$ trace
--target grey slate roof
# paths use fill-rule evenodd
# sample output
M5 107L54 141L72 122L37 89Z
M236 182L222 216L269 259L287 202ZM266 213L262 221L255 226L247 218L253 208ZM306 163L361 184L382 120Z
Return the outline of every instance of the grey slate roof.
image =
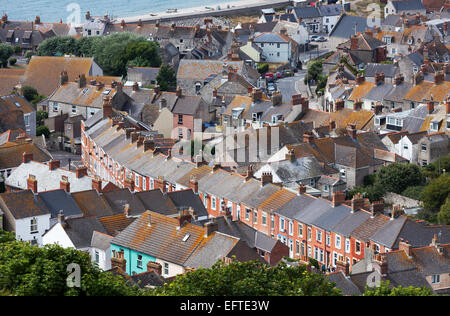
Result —
M64 217L68 218L73 217L79 217L83 215L82 211L80 209L71 196L71 195L66 192L62 189L58 189L60 190L56 190L39 193L40 198L42 199L50 211L51 213L51 218L57 218L58 214L62 209Z
M421 0L401 0L397 1L392 1L392 4L397 11L397 12L415 10L424 10L426 9L423 4Z
M303 7L301 8L294 8L294 11L297 18L303 18L301 19L309 18L321 17L321 12L319 11L317 7Z
M368 77L375 77L376 72L377 73L384 73L385 77L388 78L394 78L395 75L398 69L398 67L391 64L384 64L368 63L366 66L365 72L365 76Z
M366 29L373 29L373 27L369 27L368 23L368 19L366 17L362 17L343 14L338 22L328 36L332 37L345 38L350 39L351 36L355 34L355 26L356 28L356 33L360 32L364 33Z
M329 5L322 5L318 7L318 9L321 15L324 16L336 16L340 15L343 11L343 8L341 4L331 4Z
M104 234L107 234L106 230L100 222L96 217L83 217L81 218L67 219L64 229L70 239L74 245L78 249L82 249L90 247L92 239L92 235L95 230Z
M110 243L113 238L113 237L97 231L92 232L91 247L97 248L105 251L109 249L107 248L110 248Z
M254 42L257 43L287 43L288 41L279 34L275 33L263 33L254 38Z
M350 208L346 206L342 205L333 208L330 204L327 211L323 213L312 221L312 225L323 229L326 231L331 231L336 224L338 223L348 215L350 214Z
M369 219L370 215L367 213L363 211L356 211L355 213L351 213L349 214L333 227L333 231L345 237L350 237L351 233L364 222L368 219Z
M363 293L360 290L351 279L346 277L342 272L334 272L336 273L327 274L325 278L330 282L334 282L336 287L336 288L341 289L343 295L359 295Z

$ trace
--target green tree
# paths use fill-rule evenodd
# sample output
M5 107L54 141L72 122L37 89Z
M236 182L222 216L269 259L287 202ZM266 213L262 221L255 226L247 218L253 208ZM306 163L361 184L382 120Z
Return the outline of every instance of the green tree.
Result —
M17 62L17 59L15 58L10 58L9 61L10 66L14 66Z
M36 123L39 127L40 126L44 124L44 120L48 118L48 112L44 111L37 111L36 114Z
M14 233L6 231L0 228L0 244L7 242L15 241L15 237Z
M1 43L0 46L0 62L3 67L6 68L8 64L8 59L13 55L14 51L13 47L11 45L3 43Z
M161 91L174 91L176 88L177 81L176 80L175 70L168 65L166 64L165 64L161 66L157 76L156 79L160 87Z
M126 58L133 66L138 67L159 67L161 64L161 59L159 55L159 46L157 42L151 41L141 42L133 43L129 44L126 50Z
M419 167L415 164L401 163L394 163L380 169L378 173L376 183L382 186L386 191L390 192L394 192L400 194L407 188L411 186L416 186L420 185L424 183L424 178Z
M257 68L258 72L263 75L269 70L269 64L267 63L262 63L257 66Z
M36 97L38 96L38 92L34 87L28 86L24 86L23 89L23 95L26 100L30 102Z
M36 128L36 136L39 136L44 135L47 139L50 135L50 131L48 127L44 125L42 125Z
M57 296L68 295L72 296L111 295L137 295L141 293L137 288L129 285L120 276L114 276L110 273L101 271L98 267L92 264L89 254L72 248L63 248L57 245L49 245L42 247L36 247L26 242L16 241L0 242L0 293L5 293L22 296ZM80 287L68 287L66 281L69 275L66 267L74 263L79 265L81 274Z
M118 76L119 75L126 75L126 72L129 60L127 54L127 48L132 44L146 41L145 37L135 35L135 34L127 32L113 34L103 37L101 41L93 42L93 55L96 61L103 70L106 75ZM133 59L137 57L136 55Z
M287 295L304 296L321 295L332 296L341 295L341 291L335 288L333 284L324 279L324 275L306 272L306 266L289 267L285 264L281 263L275 267L271 267L256 261L242 262L234 261L228 265L219 262L209 269L201 268L178 277L172 282L162 288L155 290L150 294L176 296L259 296Z
M446 225L450 225L450 198L447 198L446 202L441 207L439 212L437 216L438 220L439 223L442 224Z
M76 55L77 51L76 41L73 37L69 36L62 36L60 37L52 37L45 40L40 44L38 48L38 52L40 56L51 56L58 55L71 54Z
M382 281L379 287L371 288L366 288L366 290L363 294L363 296L432 296L434 295L431 289L427 287L404 287L400 286L396 287L389 287L389 281Z
M438 213L442 205L447 201L445 200L449 197L450 191L450 174L444 174L439 177L435 179L433 179L423 191L421 196L425 209L433 213Z
M422 193L425 187L426 186L411 186L407 188L400 194L402 195L411 198L411 199L420 200L421 196Z

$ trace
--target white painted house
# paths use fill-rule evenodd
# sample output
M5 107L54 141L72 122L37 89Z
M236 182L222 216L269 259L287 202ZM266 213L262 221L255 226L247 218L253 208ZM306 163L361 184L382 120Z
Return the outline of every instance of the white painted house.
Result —
M295 66L297 62L295 59L295 47L298 45L294 41L285 34L270 32L266 33L262 33L254 38L253 42L262 49L264 58L266 62L273 63L289 63L293 66Z
M0 195L0 207L3 213L3 229L7 231L14 232L17 240L27 241L37 245L42 245L42 235L49 229L50 223L51 212L45 205L44 201L37 195L33 194L32 190L25 190L25 191L9 193L4 193Z

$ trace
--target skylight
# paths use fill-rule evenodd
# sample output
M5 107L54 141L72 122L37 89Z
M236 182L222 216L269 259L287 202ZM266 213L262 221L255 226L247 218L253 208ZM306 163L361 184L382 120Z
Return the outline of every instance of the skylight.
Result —
M185 242L189 239L190 235L189 233L187 234L183 237L182 241Z

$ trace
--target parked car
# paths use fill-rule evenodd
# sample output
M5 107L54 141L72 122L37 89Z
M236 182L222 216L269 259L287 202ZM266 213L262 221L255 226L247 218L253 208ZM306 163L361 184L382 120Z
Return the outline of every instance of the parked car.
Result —
M265 76L266 80L269 81L269 82L274 80L274 74L272 73L266 73Z
M322 36L321 36L317 38L316 41L319 42L324 42L328 40L324 37Z
M270 96L277 90L275 84L271 82L269 84L268 82L267 89L267 94Z
M283 73L283 76L287 77L294 76L294 72L291 70L285 70L281 73Z
M279 79L283 77L283 74L280 72L276 72L275 75L277 79Z
M310 37L310 41L312 42L315 41L320 37L317 35L313 35Z

